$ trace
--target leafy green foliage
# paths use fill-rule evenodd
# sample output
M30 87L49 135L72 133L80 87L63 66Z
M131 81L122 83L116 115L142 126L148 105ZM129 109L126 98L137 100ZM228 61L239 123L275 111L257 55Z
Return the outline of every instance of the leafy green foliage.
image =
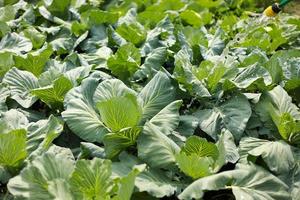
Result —
M229 171L224 172L214 175L200 179L194 182L181 193L179 197L180 199L184 199L201 198L204 191L217 190L221 189L232 188L233 193L236 199L251 198L262 199L266 198L273 199L283 199L290 198L287 190L287 186L279 179L263 169L252 165L246 166L241 165L237 169Z
M110 57L107 62L108 66L108 67L112 72L114 75L118 76L121 80L125 80L136 72L139 67L140 63L140 54L139 50L131 44L129 43L120 47L114 56Z
M0 154L1 154L0 158L0 163L2 167L15 168L19 167L21 165L27 154L26 149L26 131L23 129L18 129L20 130L15 130L8 133L1 133L0 138L1 138L0 149ZM17 148L12 148L14 146Z
M73 85L69 79L63 76L54 81L53 86L48 86L32 90L32 94L36 96L52 108L54 108L53 109L62 107L63 102L65 94L71 89Z
M253 12L261 12L271 1L257 3L253 0L111 0L34 0L30 1L0 0L0 199L69 200L111 199L116 200L143 199L220 199L291 200L298 199L300 194L300 50L300 22L299 17L284 13L285 9L275 17L267 18Z

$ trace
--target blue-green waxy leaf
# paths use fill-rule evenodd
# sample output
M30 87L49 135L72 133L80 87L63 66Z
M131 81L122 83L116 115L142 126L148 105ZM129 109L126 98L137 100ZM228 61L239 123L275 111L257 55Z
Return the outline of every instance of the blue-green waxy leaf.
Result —
M300 118L300 112L298 107L294 103L293 105L292 99L288 94L281 86L276 86L273 90L266 92L261 96L260 100L257 104L255 110L259 116L261 121L271 130L278 131L283 139L295 144L299 144L299 139L300 125L298 121Z
M41 155L47 151L53 145L53 141L58 137L59 137L63 130L63 125L64 125L63 121L59 118L52 116L54 115L49 115L51 116L46 120L40 120L34 123L30 123L27 128L27 137L26 148L29 154L28 158L26 159L31 160L32 160L36 157Z
M1 92L0 101L0 112L3 112L8 110L6 103L6 100L9 95L10 97L10 92L6 84L4 83L0 83L0 94Z
M288 174L295 166L295 160L293 154L292 148L286 143L282 141L269 141L256 138L248 137L242 139L239 146L239 151L243 159L238 162L247 163L247 157L250 156L259 157L260 155L272 172L279 176ZM285 158L283 163L282 158Z
M69 186L66 182L69 178L74 169L74 159L72 154L70 150L57 147L53 147L46 153L38 157L31 162L23 169L19 175L9 180L8 187L11 194L20 198L27 199L56 199L54 198L71 200L73 195L70 190Z
M174 100L175 100L175 89L173 85L171 84L171 80L166 74L162 72L158 72L151 80L142 90L139 95L139 98L142 100L141 104L143 112L143 120L149 119L159 112L159 111L170 103Z
M179 123L179 111L180 107L182 104L182 100L178 100L171 103L164 108L158 113L153 117L151 118L150 122L154 125L158 127L163 133L167 135L171 133L172 131L176 129Z
M222 131L221 135L216 145L217 145L218 151L219 151L219 155L215 163L214 170L216 171L220 170L223 165L227 163L236 163L239 159L240 157L236 144L235 144L233 135L227 130L223 131Z
M103 148L92 143L85 142L81 142L80 145L80 149L81 151L78 157L82 159L84 159L92 157L105 158L105 155L104 148Z
M155 49L161 47L170 47L174 45L176 41L176 38L174 34L174 26L171 21L169 17L166 17L160 21L156 26L156 27L147 33L147 36L145 41L141 49L141 55L145 56L146 55L147 55Z
M287 93L281 86L277 86L272 90L268 92L265 92L263 96L260 98L260 102L257 104L257 108L256 111L260 116L262 121L265 122L270 119L271 119L270 112L264 112L271 108L266 104L270 104L273 106L274 110L278 112L279 116L280 115L284 113L289 113L294 119L299 120L300 118L300 113L299 109L296 105L292 103L292 99Z
M255 64L250 66L249 66L242 71L242 72L238 74L238 76L234 78L233 82L238 88L242 88L256 89L256 88L260 89L264 89L272 83L272 79L268 71L263 67L257 64Z
M179 182L174 182L168 177L164 174L162 170L148 167L136 177L135 184L137 191L142 192L146 192L152 196L157 198L161 198L167 196L171 196L180 186ZM124 152L119 155L120 162L113 162L112 168L114 176L123 176L130 172L135 166L141 163L139 159L132 155L131 155Z
M167 49L164 47L154 49L151 53L150 52L147 56L143 65L136 71L134 75L134 79L139 80L141 80L145 78L153 77L157 72L165 61L167 56Z
M103 138L107 131L100 119L100 115L96 111L93 99L93 96L98 85L98 80L93 78L89 78L84 81L81 86L71 89L65 97L64 102L66 108L64 112L62 112L62 116L72 131L80 137L85 140L90 142L94 142L96 141L101 142Z
M231 189L234 195L237 200L241 200L245 198L254 199L261 199L265 200L270 199L290 199L290 195L288 192L288 186L279 179L270 173L266 171L262 168L257 166L251 165L240 165L237 169L229 171L222 172L214 175L202 178L196 181L189 186L179 195L179 199L198 199L202 197L205 191L208 191L224 189Z
M290 195L288 192L288 186L279 179L273 175L262 168L257 166L251 165L239 165L237 169L223 172L213 175L199 179L194 182L190 185L179 195L179 199L189 200L192 199L198 199L203 196L205 191L209 191L225 189L231 189L234 195L237 200L248 199L276 199L281 200L290 199Z
M246 127L247 122L250 118L252 111L249 103L246 97L242 95L236 95L219 105L218 105L211 109L199 110L195 114L200 120L199 124L200 128L212 137L216 139L218 133L221 128L225 128L229 130L234 136L236 140L239 140L242 136Z
M0 199L31 200L143 200L168 199L300 200L300 45L300 19L291 13L297 8L297 1L292 2L275 17L267 17L259 14L269 1L257 3L252 0L47 0L0 0Z
M21 112L16 109L11 109L9 110L1 113L0 122L0 132L5 133L18 129L26 129L27 125L28 127L29 122L26 116Z
M175 156L180 150L179 146L171 139L169 138L164 134L154 125L149 122L147 122L144 127L143 131L138 140L138 157L145 161L147 163L152 167L156 168L165 167L169 167L169 165L174 163L175 161Z
M32 48L33 47L31 41L28 39L15 33L9 33L3 37L0 42L0 52L10 52L15 53L19 55L30 51Z
M200 45L200 51L202 56L206 59L208 59L221 54L223 51L225 47L224 38L223 40L224 34L224 33L221 29L217 29L213 35L209 33L204 29L201 30L204 31L205 35L205 37L207 41L205 45Z
M11 98L15 100L22 106L25 108L29 108L32 104L36 102L37 98L31 94L32 90L38 87L38 81L37 79L32 73L25 71L18 70L17 68L13 68L8 72L7 72L3 80L3 82L7 84L10 90L11 94Z
M272 56L267 64L267 67L271 74L274 82L278 82L282 80L283 79L290 80L299 78L300 74L299 73L299 67L300 51L298 50L291 50L287 51L279 51L277 52Z

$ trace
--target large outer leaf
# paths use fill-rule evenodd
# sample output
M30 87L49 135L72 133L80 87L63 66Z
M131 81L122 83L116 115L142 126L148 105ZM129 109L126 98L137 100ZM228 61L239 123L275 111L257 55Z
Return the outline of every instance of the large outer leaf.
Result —
M30 107L37 99L37 98L30 94L31 90L32 90L38 87L38 81L36 77L32 74L30 72L18 70L17 68L13 68L8 72L7 72L3 80L4 83L8 84L9 87L11 92L11 98L15 100L22 106L26 108Z
M106 132L107 132L103 124L100 120L100 119L99 115L95 112L95 110L86 104L83 100L79 99L76 99L72 100L68 103L66 111L63 112L62 115L64 119L72 131L78 135L78 136L87 141L92 142L101 142Z
M248 137L249 138L243 138L240 143L239 147L241 155L241 157L244 157L244 155L246 159L249 155L257 157L261 156L271 171L277 175L287 174L293 169L295 165L295 161L292 150L291 146L286 143L282 141L271 141ZM245 159L240 161L244 162L248 162ZM284 157L284 162L283 160Z
M7 86L8 85L4 83L0 83L0 95L1 93L0 100L0 112L1 112L7 111L8 107L7 109L6 100L9 95L10 97L10 92Z
M277 86L272 90L264 93L261 97L259 102L256 106L256 111L259 115L262 121L265 122L269 122L272 120L270 114L271 116L271 112L269 104L273 105L273 108L275 108L275 112L278 112L279 115L282 115L284 113L289 113L294 119L299 120L300 120L300 112L298 107L292 103L292 99L287 93L281 86Z
M261 66L257 63L247 67L236 77L235 78L233 81L239 89L240 88L246 88L250 87L255 84L254 88L263 89L272 83L272 78L268 71L262 66Z
M152 118L151 118L150 122L154 125L156 125L160 130L162 132L167 135L169 134L178 126L179 122L179 110L182 104L182 100L178 100L171 103L164 108Z
M240 138L252 113L250 105L247 99L243 96L238 95L233 97L228 101L223 104L219 107L220 113L220 115L222 119L223 124L230 132L234 134L235 138Z
M135 185L138 191L141 192L146 192L157 198L161 198L165 196L171 196L177 189L179 185L184 185L177 182L172 181L171 179L164 174L164 172L158 169L148 168L147 168L137 176L135 181ZM124 176L130 172L134 166L135 165L140 164L140 161L135 157L126 153L123 153L119 155L120 162L114 162L112 167L113 171L113 174L117 176Z
M255 108L256 113L259 115L260 119L264 124L268 128L273 131L275 136L280 137L280 136L284 139L294 144L299 143L299 133L298 133L300 129L299 124L297 126L297 121L300 120L300 112L298 107L294 103L293 105L292 99L287 93L281 86L277 86L272 90L263 94L260 99Z
M166 16L166 17L159 22L154 29L148 32L147 35L146 42L145 40L143 47L142 45L141 52L142 56L143 56L147 55L155 49L161 47L169 47L175 44L176 40L176 38L173 32L174 32L174 26L171 21L169 17ZM164 34L165 36L163 39L160 34Z
M26 148L27 150L30 154L28 158L30 160L31 160L35 157L40 155L47 151L52 144L52 143L60 134L63 130L63 121L51 115L48 120L39 120L38 122L34 123L30 123L28 127L27 128L27 139Z
M221 55L225 47L224 38L224 32L219 28L215 31L214 35L211 34L207 32L208 31L204 28L201 30L205 33L206 41L207 39L206 45L200 45L200 51L202 56L206 59L213 58L214 56Z
M130 200L131 198L131 196L134 190L135 184L135 180L138 175L143 171L145 170L146 165L144 164L141 165L132 167L134 168L133 169L127 176L123 177L119 180L119 188L117 194L118 195L114 197L113 200Z
M11 110L1 113L0 124L0 134L9 132L16 129L26 129L26 126L27 128L29 122L25 115L21 112L15 109L9 109Z
M103 158L104 160L105 156L104 148L103 148L92 143L85 142L81 142L80 145L80 149L81 151L78 157L79 159L94 158L94 157Z
M175 88L172 86L170 78L164 73L162 72L158 72L151 80L142 90L139 95L139 96L142 100L143 118L144 120L149 119L159 112L159 111L173 101L175 97Z
M109 100L114 97L126 97L130 95L131 96L136 96L136 92L133 90L129 88L121 81L117 79L109 79L100 83L97 87L94 93L93 100L96 103Z
M10 33L3 37L0 43L0 52L6 52L4 51L16 53L17 54L21 54L27 52L29 52L32 48L32 44L30 40L17 34L18 33Z
M144 127L143 133L141 135L138 140L138 155L141 159L146 161L150 166L155 168L158 167L167 167L171 164L175 162L175 156L179 151L180 150L177 144L165 135L154 125L149 122L147 122Z
M219 190L224 189L232 189L234 195L237 200L241 200L245 199L250 200L286 200L291 199L290 194L286 191L288 191L288 186L283 183L282 181L266 171L262 168L254 165L248 166L241 165L237 169L229 171L222 172L217 174L202 178L194 182L183 191L179 196L180 199L198 199L202 197L205 191Z
M191 115L180 115L179 118L179 124L176 130L178 132L182 135L186 136L190 136L194 134L195 129L198 127L198 123L199 123L197 118Z
M93 78L89 78L82 82L82 85L69 91L66 96L64 101L66 109L62 114L62 116L72 131L80 137L85 140L91 142L101 142L104 136L107 131L104 127L103 123L100 121L100 117L98 113L97 114L94 108L93 97L95 91L98 84L98 80Z
M215 171L217 171L226 163L236 163L239 159L240 156L237 148L234 142L234 139L231 133L227 130L222 132L220 137L216 145L217 145L219 151L219 155L217 161L216 159L215 167Z
M157 72L165 61L165 60L167 56L167 49L164 47L154 49L151 53L150 52L147 56L145 60L143 65L135 72L134 77L135 79L139 80L143 79L147 77L153 77Z
M23 169L19 175L9 180L8 187L9 192L15 196L24 199L34 199L38 200L51 199L62 199L71 200L71 194L68 187L62 182L67 181L73 170L74 159L70 150L56 147L54 147L44 154L38 157L30 163ZM62 198L67 196L69 198Z
M298 160L298 163L293 173L293 178L291 179L292 185L291 191L292 199L298 200L300 195L300 163Z
M112 188L113 183L111 177L110 179L111 173L111 162L108 160L104 160L97 158L92 159L94 160L81 160L77 161L75 168L70 180L71 188L74 195L76 199L109 199L109 193Z
M200 122L199 123L200 128L216 140L218 132L220 132L221 128L225 128L229 130L234 136L236 140L240 139L246 127L246 125L252 113L250 105L246 97L242 95L235 95L220 105L215 107L212 109L201 110L196 113L195 112L195 116L199 117Z
M299 79L299 74L295 73L297 71L297 67L299 70L299 65L292 65L292 63L293 59L298 58L300 57L300 51L298 50L289 50L287 51L279 51L277 52L272 56L267 64L267 68L272 76L273 82L277 83L281 81L283 78L287 79L291 79L298 76Z

